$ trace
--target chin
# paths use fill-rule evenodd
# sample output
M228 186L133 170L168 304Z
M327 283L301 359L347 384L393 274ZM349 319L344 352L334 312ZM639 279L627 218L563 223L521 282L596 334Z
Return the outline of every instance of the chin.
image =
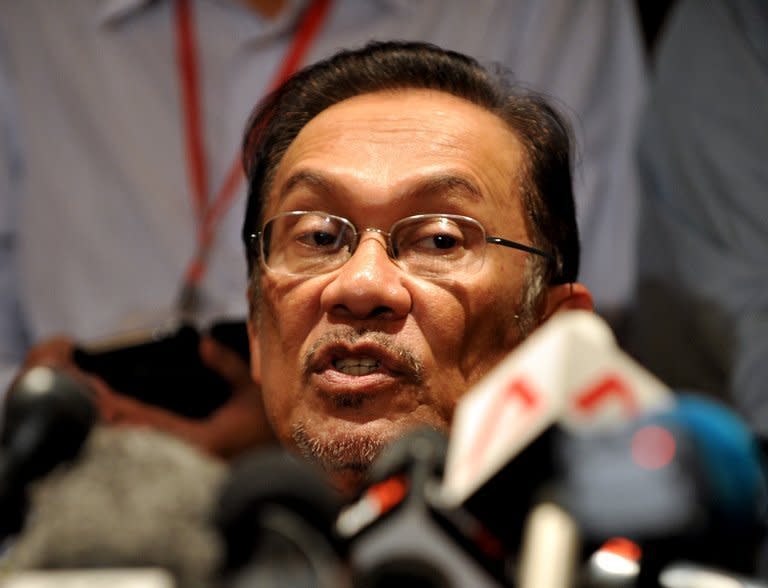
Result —
M344 495L349 496L358 493L365 485L370 467L382 451L392 439L390 435L384 435L379 432L355 430L316 433L308 431L301 425L296 425L292 432L292 442L297 451L306 459L318 465L325 471L332 486Z

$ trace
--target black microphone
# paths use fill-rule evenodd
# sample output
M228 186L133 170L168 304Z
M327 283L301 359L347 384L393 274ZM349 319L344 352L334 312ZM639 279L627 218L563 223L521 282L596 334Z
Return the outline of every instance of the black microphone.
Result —
M27 487L33 481L45 475L58 465L71 460L77 456L97 417L97 411L93 400L86 386L64 372L41 366L30 369L17 380L7 393L4 403L0 445L0 539L18 532L23 524Z
M445 436L432 429L426 428L412 431L385 448L372 467L369 484L357 500L342 511L336 524L339 533L349 540L349 562L354 572L355 586L362 588L401 588L405 586L418 586L424 588L457 588L465 586L488 588L508 585L504 554L500 544L477 520L461 509L445 508L439 495L447 444Z
M282 450L269 448L257 450L239 459L235 464L220 493L213 517L224 546L224 556L219 571L220 585L231 588L272 587L342 588L351 586L351 579L346 566L346 544L335 532L334 524L342 503L341 496L333 489L323 473L312 465Z

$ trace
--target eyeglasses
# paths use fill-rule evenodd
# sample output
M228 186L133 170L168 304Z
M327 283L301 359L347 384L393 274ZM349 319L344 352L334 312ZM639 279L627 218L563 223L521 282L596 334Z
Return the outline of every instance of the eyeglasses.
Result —
M484 261L486 244L500 245L544 257L554 263L554 255L534 247L499 237L488 237L481 223L470 217L451 214L423 214L406 217L394 223L388 233L374 227L359 231L348 219L318 211L292 211L279 214L267 220L261 232L251 235L252 246L258 250L265 266L274 272L289 275L317 275L330 272L342 266L354 254L364 232L380 233L386 240L386 249L389 256L397 265L410 274L422 277L461 277L471 275L479 271Z

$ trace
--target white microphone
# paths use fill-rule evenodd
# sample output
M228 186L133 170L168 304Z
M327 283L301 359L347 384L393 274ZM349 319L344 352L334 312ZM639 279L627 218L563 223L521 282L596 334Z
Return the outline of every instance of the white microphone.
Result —
M646 412L667 409L675 404L666 386L620 350L608 325L594 313L583 311L570 311L555 314L459 400L454 417L441 493L442 500L449 508L462 505L481 519L511 548L519 553L516 581L521 588L568 587L575 585L581 537L577 523L565 509L546 497L547 488L556 474L553 458L553 431L558 429L577 434L591 434L616 430Z
M583 311L568 311L556 314L532 334L515 350L460 399L454 417L446 461L446 469L442 487L442 498L449 507L462 504L516 456L553 425L558 425L571 432L610 431L651 410L665 410L674 404L673 398L664 384L620 350L608 325L594 313Z

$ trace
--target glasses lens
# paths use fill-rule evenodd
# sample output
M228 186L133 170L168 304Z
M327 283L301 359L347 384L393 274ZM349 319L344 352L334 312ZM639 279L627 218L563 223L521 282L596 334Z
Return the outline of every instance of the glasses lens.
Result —
M482 265L485 245L485 234L481 225L473 219L456 215L418 215L401 220L393 227L391 237L393 253L401 266L408 272L416 275L437 277L446 275L471 274L479 270Z
M274 217L266 223L262 235L262 251L265 265L271 269L282 273L303 275L324 273L339 267L350 257L355 239L355 229L346 219L318 212L289 212Z

